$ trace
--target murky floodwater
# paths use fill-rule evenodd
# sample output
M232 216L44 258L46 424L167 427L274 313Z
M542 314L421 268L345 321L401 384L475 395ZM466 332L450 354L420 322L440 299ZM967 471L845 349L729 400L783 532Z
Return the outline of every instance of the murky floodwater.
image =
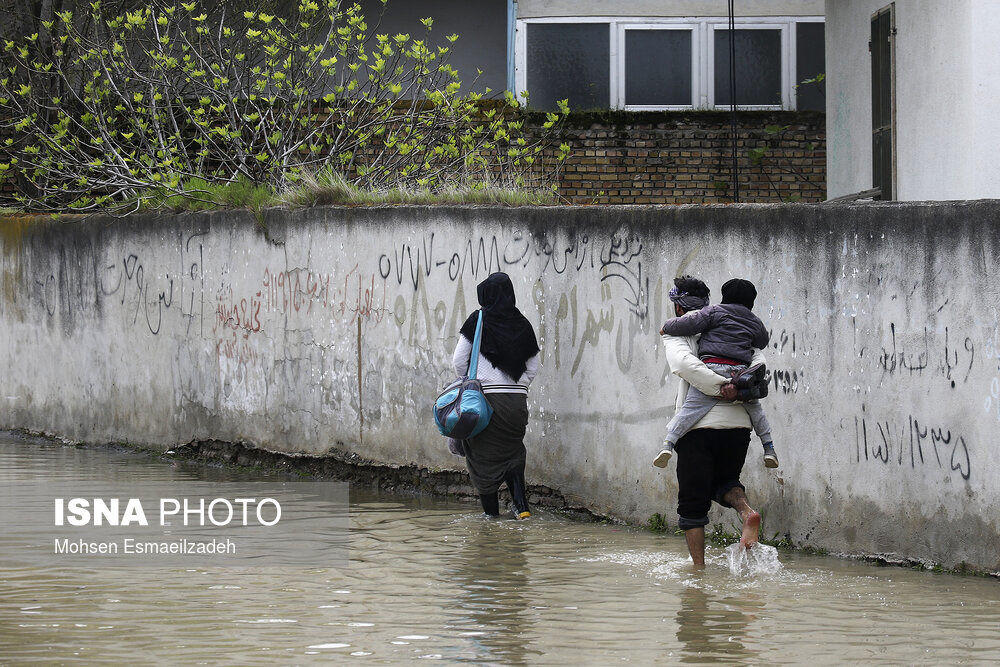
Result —
M351 490L351 562L349 568L317 570L54 569L14 562L0 550L0 663L52 662L297 664L332 660L393 662L419 658L500 663L576 664L617 661L776 663L967 663L1000 661L1000 581L954 577L824 558L780 554L782 568L770 573L733 575L723 549L710 550L711 565L700 574L690 570L682 538L607 525L575 522L543 511L527 522L483 520L470 504L376 493L357 487ZM13 480L190 479L225 480L248 479L244 473L159 461L128 453L22 442L0 434L0 484Z

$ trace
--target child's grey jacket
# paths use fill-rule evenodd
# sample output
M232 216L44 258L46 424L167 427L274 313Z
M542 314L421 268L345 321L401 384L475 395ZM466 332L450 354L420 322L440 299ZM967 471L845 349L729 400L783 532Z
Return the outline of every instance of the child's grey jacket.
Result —
M768 345L769 335L762 321L748 308L740 304L729 304L715 304L696 311L691 311L681 317L668 320L662 327L663 333L674 336L689 336L700 333L698 352L699 356L714 356L727 358L749 364L753 354L753 348L763 349Z

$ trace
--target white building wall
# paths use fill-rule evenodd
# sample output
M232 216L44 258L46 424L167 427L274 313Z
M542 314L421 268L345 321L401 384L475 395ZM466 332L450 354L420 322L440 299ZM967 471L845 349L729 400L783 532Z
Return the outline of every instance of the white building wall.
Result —
M661 17L697 16L724 16L728 14L728 3L718 0L518 0L518 18L531 18L565 16L638 16ZM741 0L737 5L736 11L738 16L814 16L823 14L824 6L823 0Z
M995 35L1000 22L1000 5L986 0L961 0L945 3L928 0L897 0L895 48L896 104L896 198L903 200L944 200L1000 197L1000 173L990 167L1000 145L995 127L997 103L1000 99L1000 83L994 72L1000 60L1000 48ZM885 0L827 0L826 9L828 190L830 198L872 188L871 125L871 60L868 48L871 14L890 4Z
M1000 3L982 0L973 3L971 22L972 45L971 78L972 91L971 100L974 112L969 130L972 134L970 188L975 197L1000 198L1000 171L996 168L997 158L1000 153L1000 76Z

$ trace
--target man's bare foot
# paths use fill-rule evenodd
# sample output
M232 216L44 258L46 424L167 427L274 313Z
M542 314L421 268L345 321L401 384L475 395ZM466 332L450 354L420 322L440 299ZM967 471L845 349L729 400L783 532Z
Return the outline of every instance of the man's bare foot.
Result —
M751 509L745 518L740 543L745 549L751 549L759 540L759 530L761 519L761 515L756 511Z

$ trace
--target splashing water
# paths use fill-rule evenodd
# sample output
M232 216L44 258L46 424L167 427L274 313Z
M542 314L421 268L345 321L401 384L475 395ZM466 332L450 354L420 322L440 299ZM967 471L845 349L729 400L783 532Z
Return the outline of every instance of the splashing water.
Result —
M747 577L775 573L781 570L782 566L778 558L777 548L759 543L748 550L738 543L734 543L725 549L726 560L731 574L738 577Z

